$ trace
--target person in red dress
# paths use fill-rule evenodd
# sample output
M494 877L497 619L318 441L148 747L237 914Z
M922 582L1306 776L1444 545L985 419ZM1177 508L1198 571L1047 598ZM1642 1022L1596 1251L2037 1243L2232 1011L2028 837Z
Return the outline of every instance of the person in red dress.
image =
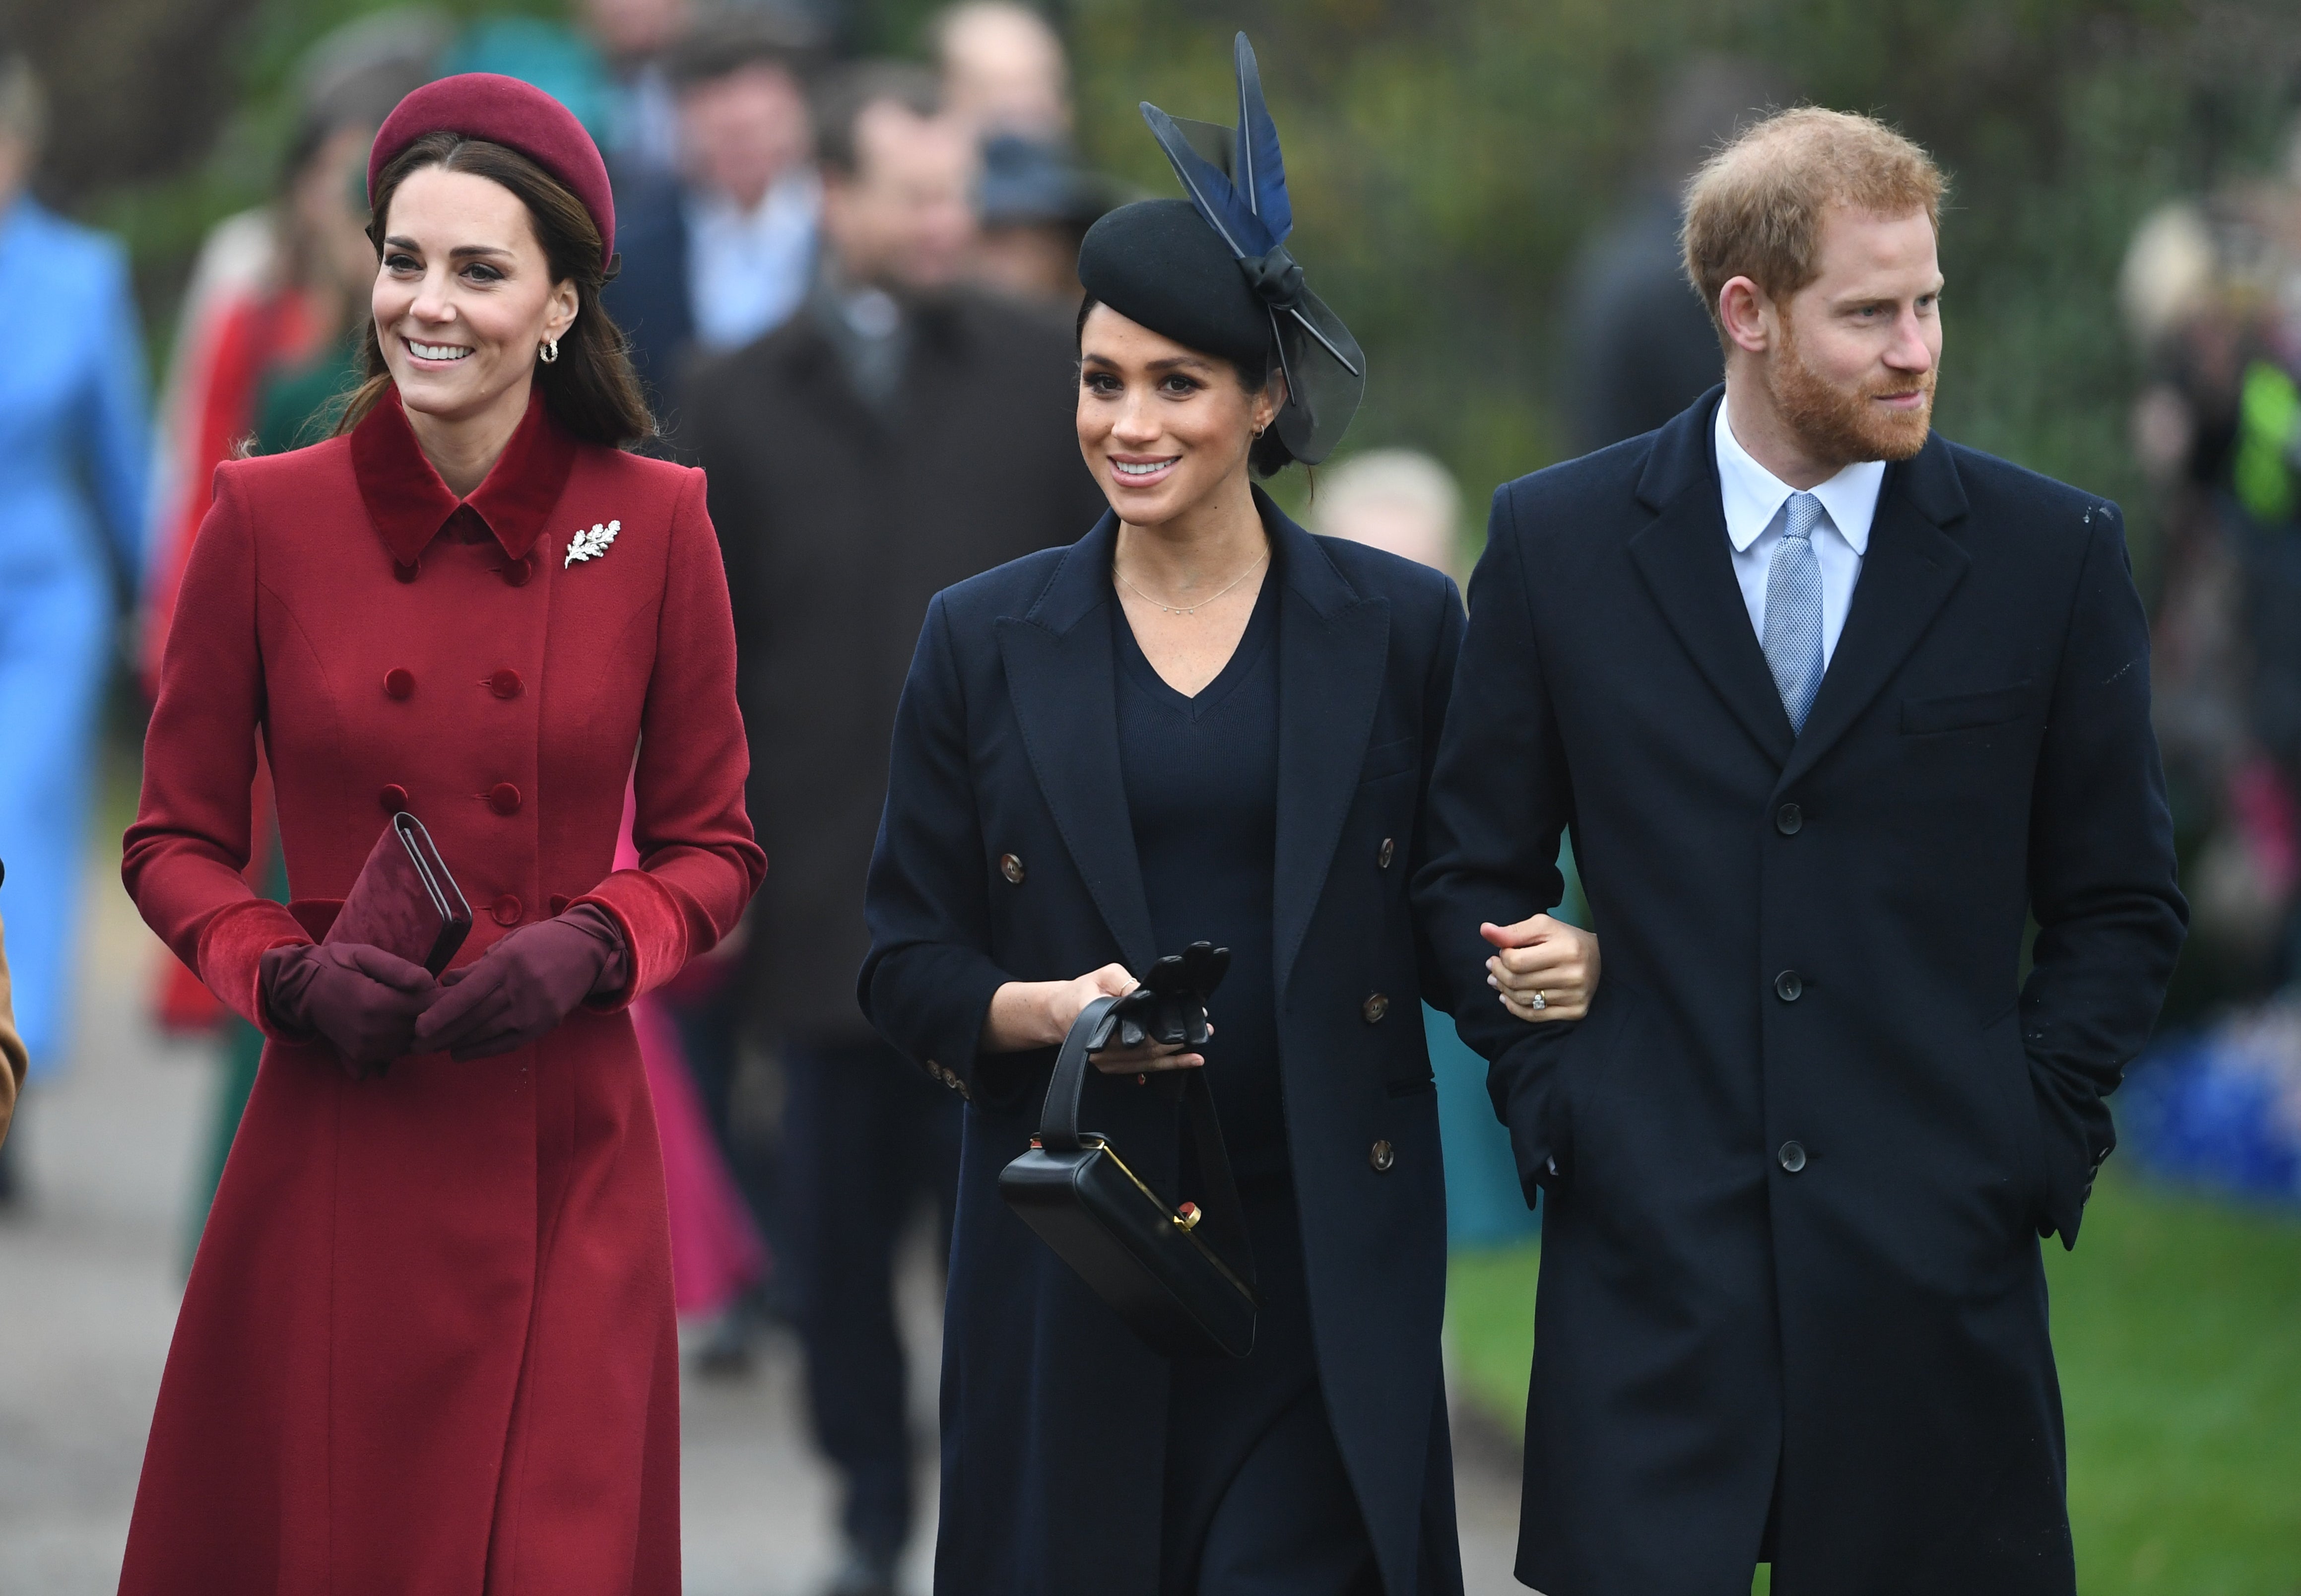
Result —
M680 1589L676 1348L663 1173L640 1053L625 1007L729 931L766 869L741 802L749 756L736 705L730 605L700 472L623 452L650 424L598 288L613 257L613 201L596 147L556 100L509 79L468 74L411 94L379 132L368 173L379 263L362 387L337 438L290 455L226 463L191 556L147 739L141 809L125 840L124 882L150 925L269 1042L193 1271L162 1384L126 1552L122 1592L673 1594ZM475 929L440 981L376 948L317 944L393 811L421 816L474 909ZM264 901L243 880L258 738L272 770L293 903ZM627 779L635 786L637 868L613 869Z

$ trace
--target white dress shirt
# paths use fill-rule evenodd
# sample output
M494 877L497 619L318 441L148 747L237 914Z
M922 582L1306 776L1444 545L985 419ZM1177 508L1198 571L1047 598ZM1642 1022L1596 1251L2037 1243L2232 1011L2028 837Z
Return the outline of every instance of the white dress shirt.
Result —
M722 196L690 188L683 202L689 240L689 286L696 340L708 351L743 346L788 318L803 300L813 277L821 187L811 167L788 175L771 187L757 206L746 212Z
M1753 628L1762 642L1770 561L1784 535L1786 501L1797 490L1778 480L1741 446L1729 423L1727 403L1720 400L1715 427L1715 450L1726 524L1736 575ZM1825 514L1812 537L1822 583L1824 669L1833 656L1860 576L1886 468L1883 460L1852 464L1810 491L1820 501Z

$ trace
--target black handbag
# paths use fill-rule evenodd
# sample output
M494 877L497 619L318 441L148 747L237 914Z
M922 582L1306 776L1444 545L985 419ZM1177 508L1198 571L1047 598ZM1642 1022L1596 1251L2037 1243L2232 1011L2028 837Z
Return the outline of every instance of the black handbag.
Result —
M1084 1008L1065 1039L1045 1099L1040 1129L1029 1149L1001 1170L1000 1196L1144 1342L1167 1356L1247 1356L1253 1349L1258 1307L1251 1245L1214 1105L1201 1068L1177 1072L1209 1202L1171 1207L1134 1173L1101 1134L1078 1129L1079 1107L1089 1057L1117 1036L1123 1046L1137 1046L1146 1038L1201 1046L1209 1035L1203 999L1227 965L1227 951L1197 942L1184 956L1162 958L1126 999L1100 998Z

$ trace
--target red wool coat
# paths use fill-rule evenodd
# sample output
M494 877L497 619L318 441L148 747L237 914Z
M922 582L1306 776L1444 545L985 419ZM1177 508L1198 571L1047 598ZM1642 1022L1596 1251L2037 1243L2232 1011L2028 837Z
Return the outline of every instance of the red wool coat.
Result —
M393 396L347 437L283 456L226 464L189 562L146 743L143 802L126 840L124 882L146 920L225 1001L271 1036L186 1291L151 1433L121 1578L126 1594L673 1596L680 1588L676 1356L663 1174L640 1055L623 1007L731 928L766 868L741 805L748 756L737 705L729 601L700 472L572 441L534 405L489 480L461 506L423 457ZM323 932L392 810L422 817L475 911L461 965L508 932L582 901L603 906L626 937L632 989L578 1013L536 1047L467 1064L438 1055L401 1059L382 1080L351 1082L329 1049L271 1032L256 993L263 951ZM294 903L287 909L253 897L245 881L257 734L268 752ZM636 755L638 870L612 870L625 787ZM571 539L598 525L615 533L595 558L570 561Z

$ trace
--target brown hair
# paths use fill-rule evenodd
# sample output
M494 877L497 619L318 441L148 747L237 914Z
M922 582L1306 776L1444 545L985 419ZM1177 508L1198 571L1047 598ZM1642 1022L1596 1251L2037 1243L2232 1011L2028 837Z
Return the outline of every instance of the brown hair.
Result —
M389 209L397 188L412 172L431 167L487 178L523 201L555 282L573 281L579 300L575 319L561 339L558 361L537 365L535 378L549 414L567 432L582 441L623 448L654 434L656 427L629 358L626 339L601 305L600 291L620 260L603 267L601 234L589 212L569 189L529 157L505 146L439 130L416 139L382 170L375 185L368 233L381 259ZM356 427L393 383L372 316L367 321L362 352L364 380L350 397L335 430L340 434Z
M1775 113L1753 126L1709 157L1688 181L1682 242L1686 275L1717 326L1719 297L1728 280L1747 275L1772 300L1786 300L1819 275L1819 245L1825 213L1833 204L1894 217L1922 209L1937 233L1946 185L1941 171L1920 146L1874 118L1808 106Z

